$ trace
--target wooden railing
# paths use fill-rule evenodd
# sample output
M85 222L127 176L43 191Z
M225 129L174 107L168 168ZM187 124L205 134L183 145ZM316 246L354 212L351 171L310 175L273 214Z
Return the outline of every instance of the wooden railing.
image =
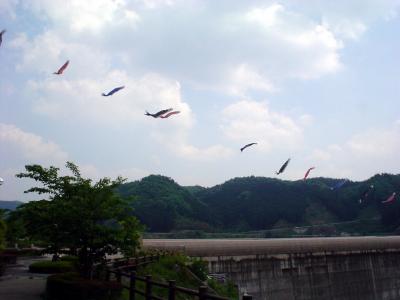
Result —
M112 277L123 286L123 288L129 290L129 300L136 300L138 294L139 295L143 296L145 300L175 300L178 293L189 296L196 297L200 300L229 300L229 298L222 297L210 293L208 287L203 285L198 288L198 290L189 289L184 287L177 286L175 280L170 280L166 283L153 280L151 275L141 276L136 274L137 267L146 265L155 261L158 261L163 254L159 254L155 255L145 256L126 259L115 259L111 262L109 262L109 267L106 271L106 280L110 281ZM168 298L163 298L156 295L155 294L152 287L156 287L167 290ZM252 300L252 296L244 294L241 300ZM137 285L138 281L144 283L144 290L139 289ZM129 285L125 285L127 281Z
M166 254L158 254L154 255L146 255L138 257L130 258L126 258L114 259L107 264L115 271L117 269L122 271L126 269L132 269L136 270L136 268L140 266L144 266L155 261L158 261L161 257L165 255Z
M170 280L166 283L156 281L152 280L152 275L138 276L134 270L129 273L120 271L120 270L115 271L109 270L107 275L107 279L110 280L112 274L114 274L117 281L122 284L123 288L129 290L129 300L136 300L136 295L141 295L147 300L175 300L177 296L177 293L181 293L190 296L196 297L200 300L229 300L229 298L221 297L220 296L208 293L208 286L201 286L196 290L186 288L178 286L176 286L176 282L174 280ZM164 298L154 295L153 291L153 287L160 287L164 289L168 290L168 298ZM137 288L137 282L143 282L145 285L144 291ZM129 286L124 285L122 280L124 277L129 279ZM243 295L242 300L252 300L252 296L248 295Z

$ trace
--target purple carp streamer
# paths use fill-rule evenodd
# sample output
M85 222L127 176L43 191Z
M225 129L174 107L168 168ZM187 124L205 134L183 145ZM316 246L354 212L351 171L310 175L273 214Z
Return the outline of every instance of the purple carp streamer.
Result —
M61 67L58 71L53 73L53 74L58 75L64 74L63 73L68 66L69 64L69 60L67 60Z
M291 159L289 158L281 167L278 172L275 173L278 175L284 172L289 163Z
M112 90L106 94L104 93L102 93L102 96L106 96L104 97L110 96L119 91L125 88L125 86L119 86L121 87L117 87Z
M241 148L240 149L241 152L245 149L253 145L256 145L258 143L254 142L252 143L247 144Z

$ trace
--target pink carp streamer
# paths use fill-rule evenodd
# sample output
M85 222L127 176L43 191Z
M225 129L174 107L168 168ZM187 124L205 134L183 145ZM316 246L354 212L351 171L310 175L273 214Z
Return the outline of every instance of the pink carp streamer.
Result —
M310 167L312 168L309 168L305 174L304 178L302 179L305 180L306 180L308 176L311 171L312 170L316 168L314 167Z
M180 113L180 111L173 111L171 112L170 112L164 115L161 115L158 117L163 118L167 118L171 116L172 115Z
M396 194L396 192L395 192L386 200L381 202L384 203L389 203L393 201L394 201Z

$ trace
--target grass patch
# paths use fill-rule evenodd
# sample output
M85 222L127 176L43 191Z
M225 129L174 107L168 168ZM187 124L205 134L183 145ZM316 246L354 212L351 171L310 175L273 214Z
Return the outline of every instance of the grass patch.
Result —
M78 263L79 262L79 258L76 256L68 255L64 255L66 256L61 256L60 259L60 261L67 261L75 263Z
M208 279L207 282L208 286L214 290L217 294L228 298L231 299L238 299L238 289L236 285L233 282L229 281L227 283L223 284L219 283L213 279Z
M238 292L236 287L232 284L222 284L215 281L206 279L207 267L206 269L207 264L198 260L194 260L182 255L175 255L173 256L169 256L161 257L159 261L150 264L144 267L139 269L137 273L139 276L152 275L152 280L165 283L168 283L168 280L175 280L177 286L198 290L199 286L204 285L205 281L210 288L209 293L213 293L212 289L220 296L227 297L231 299L237 299ZM152 288L152 293L157 296L167 299L168 297L168 289L154 286ZM180 300L189 299L199 299L196 297L177 292L176 299ZM136 280L136 288L145 291L145 283ZM122 299L126 300L129 299L127 290L122 292ZM137 294L136 299L140 300L144 299L143 297Z
M57 262L49 261L39 261L41 262L36 262L31 264L29 267L29 271L35 273L39 273L52 274L57 273L72 272L76 270L74 263L69 261L55 261Z

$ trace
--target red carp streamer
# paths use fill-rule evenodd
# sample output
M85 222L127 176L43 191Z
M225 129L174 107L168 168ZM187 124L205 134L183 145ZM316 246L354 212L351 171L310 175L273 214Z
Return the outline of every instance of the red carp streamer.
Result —
M306 179L311 171L312 170L316 168L314 167L310 167L312 168L309 168L305 174L304 178L303 179L303 180L307 180Z

